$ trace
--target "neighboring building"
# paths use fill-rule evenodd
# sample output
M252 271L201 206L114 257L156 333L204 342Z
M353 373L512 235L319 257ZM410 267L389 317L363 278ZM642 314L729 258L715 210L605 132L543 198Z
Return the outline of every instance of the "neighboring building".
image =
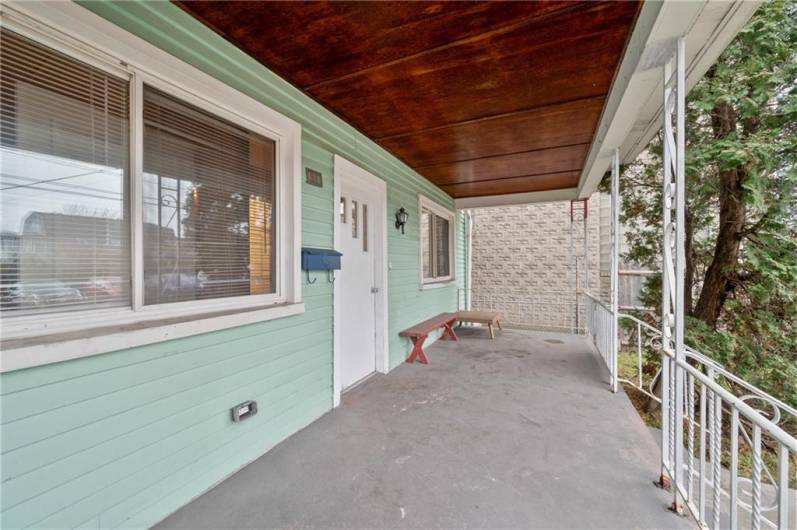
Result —
M611 209L610 195L596 192L588 201L586 212L586 229L583 203L566 201L476 209L471 210L472 226L472 242L471 303L474 308L493 308L503 312L509 325L527 328L567 331L582 330L584 323L583 297L579 295L584 289L607 301L610 295ZM621 261L620 288L620 306L638 306L638 298L644 276L623 274L624 270L639 269ZM584 233L588 237L585 256ZM627 249L623 243L621 253Z
M599 267L600 244L606 236L600 232L600 195L596 194L588 201L586 221L588 265L584 258L583 236L584 232L582 203L574 204L573 214L575 218L571 223L571 203L567 201L477 209L472 210L472 307L491 307L503 311L508 324L525 327L569 331L583 327L583 310L576 311L577 293L584 287L598 295L602 285ZM585 278L588 273L588 282L585 286Z

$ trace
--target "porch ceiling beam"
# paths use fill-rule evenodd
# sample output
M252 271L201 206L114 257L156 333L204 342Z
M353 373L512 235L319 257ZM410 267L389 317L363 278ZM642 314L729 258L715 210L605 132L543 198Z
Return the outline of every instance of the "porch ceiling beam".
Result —
M465 209L487 207L511 205L544 202L549 202L574 199L577 196L578 188L572 186L571 188L547 190L541 191L535 191L523 193L513 193L501 195L489 195L460 198L455 198L455 207L458 209Z
M487 180L441 185L442 189L456 199L489 195L502 195L545 191L565 188L577 185L579 171L566 171L534 175L525 175L511 178Z

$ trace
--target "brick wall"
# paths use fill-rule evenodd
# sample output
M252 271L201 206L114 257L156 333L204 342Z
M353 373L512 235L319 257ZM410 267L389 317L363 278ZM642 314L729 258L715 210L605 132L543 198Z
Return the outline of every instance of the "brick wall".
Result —
M571 236L570 200L538 204L485 208L473 210L472 259L472 308L496 309L503 312L508 325L527 328L571 331L583 325L583 307L576 313L576 290L584 287L584 267L583 252L583 225L575 222ZM609 219L610 204L607 195L594 194L589 200L587 222L588 290L605 298L608 293L608 255L610 246Z

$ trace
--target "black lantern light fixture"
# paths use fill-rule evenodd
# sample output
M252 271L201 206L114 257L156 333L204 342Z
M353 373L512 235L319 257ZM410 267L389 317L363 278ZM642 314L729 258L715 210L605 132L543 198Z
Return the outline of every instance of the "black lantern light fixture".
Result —
M396 219L395 224L396 230L401 229L402 236L404 233L404 227L408 219L408 214L404 207L401 207L395 214Z

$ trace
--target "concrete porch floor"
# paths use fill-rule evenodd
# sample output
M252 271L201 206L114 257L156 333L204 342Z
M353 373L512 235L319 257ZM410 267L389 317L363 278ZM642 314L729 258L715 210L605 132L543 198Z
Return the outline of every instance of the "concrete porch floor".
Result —
M670 496L652 486L659 469L657 444L623 393L612 395L606 383L608 374L585 338L561 334L505 330L492 342L481 329L459 329L460 342L439 342L428 349L430 365L402 365L387 375L377 375L344 395L341 406L290 438L253 463L163 521L157 528L465 528L693 528L692 521L666 511Z

